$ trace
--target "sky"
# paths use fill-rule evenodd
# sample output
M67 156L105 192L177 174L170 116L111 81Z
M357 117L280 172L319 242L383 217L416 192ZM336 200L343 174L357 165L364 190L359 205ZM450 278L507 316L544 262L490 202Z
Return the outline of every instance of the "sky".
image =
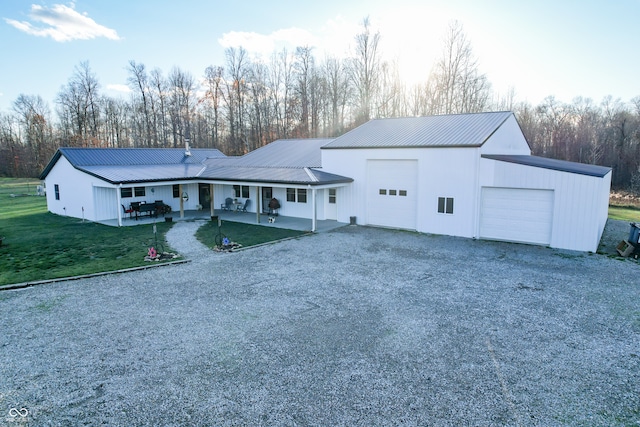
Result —
M328 56L347 57L354 47L354 37L361 29L362 20L368 16L373 29L380 32L380 52L384 59L396 62L405 81L409 83L425 82L433 64L442 54L445 32L453 20L461 24L479 62L480 71L486 74L495 92L504 96L512 89L517 100L537 105L549 96L568 103L579 96L601 102L608 95L626 102L640 95L640 0L547 0L525 1L501 0L328 0L308 2L301 0L246 0L242 2L213 0L78 0L71 2L40 0L0 0L0 113L6 113L20 94L41 96L54 111L56 95L72 76L76 67L86 61L98 79L102 95L127 97L127 65L132 60L145 65L148 70L159 68L166 76L175 65L200 80L209 65L225 65L225 48L242 46L252 55L268 58L274 51L304 45L311 46L319 60Z

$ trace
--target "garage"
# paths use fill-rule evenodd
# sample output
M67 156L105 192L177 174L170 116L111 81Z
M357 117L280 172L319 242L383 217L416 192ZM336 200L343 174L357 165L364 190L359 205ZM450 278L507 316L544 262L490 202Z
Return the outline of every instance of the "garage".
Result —
M367 224L372 225L415 230L417 221L417 188L418 166L417 160L367 160Z
M554 190L483 187L481 199L480 238L546 245L551 244L554 200Z

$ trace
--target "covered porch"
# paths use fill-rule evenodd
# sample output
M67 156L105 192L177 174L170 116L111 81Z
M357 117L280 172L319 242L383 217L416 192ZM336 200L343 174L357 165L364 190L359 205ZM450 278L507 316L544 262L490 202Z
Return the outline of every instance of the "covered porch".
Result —
M235 222L269 227L280 228L302 231L312 231L312 220L307 218L301 218L278 215L273 223L268 222L269 215L265 214L260 214L260 223L257 222L257 217L255 212L239 212L215 209L214 214L222 221ZM184 216L180 217L180 212L174 212L171 216L173 222L180 221L211 220L211 212L207 209L205 210L184 210ZM132 226L148 224L152 224L155 222L164 222L165 218L161 215L157 217L140 217L136 220L135 218L124 217L122 221L122 226ZM315 232L326 232L349 224L331 220L316 220ZM114 226L118 226L118 219L111 219L97 222L105 225Z

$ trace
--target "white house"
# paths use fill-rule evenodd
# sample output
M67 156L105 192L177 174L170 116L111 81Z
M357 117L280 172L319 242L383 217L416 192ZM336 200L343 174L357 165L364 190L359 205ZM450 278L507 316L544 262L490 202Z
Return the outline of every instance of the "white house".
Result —
M606 222L611 175L611 168L534 157L512 112L485 113L373 120L335 139L280 140L240 157L227 157L216 150L140 149L100 149L60 148L42 174L47 188L47 201L50 212L97 221L116 218L121 222L124 210L132 201L162 200L176 211L204 208L214 212L228 197L242 202L250 199L249 210L258 216L272 197L280 200L280 215L312 219L312 230L317 219L332 219L346 223L356 220L357 224L405 229L436 234L527 243L584 251L596 251Z

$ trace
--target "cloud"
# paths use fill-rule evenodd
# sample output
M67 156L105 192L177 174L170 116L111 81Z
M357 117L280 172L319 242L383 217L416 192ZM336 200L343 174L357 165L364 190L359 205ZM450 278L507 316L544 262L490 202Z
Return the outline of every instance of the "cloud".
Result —
M122 84L109 84L105 87L109 90L122 93L128 93L132 92L131 88L129 86Z
M104 37L111 40L120 40L120 38L115 30L108 28L97 23L85 14L81 14L75 10L73 3L69 6L57 4L50 8L45 7L38 5L32 5L29 16L36 25L26 21L18 21L11 19L5 18L6 22L19 30L31 35L42 37L50 37L59 42L75 40L86 40L100 37Z
M243 47L247 52L261 56L266 57L283 47L314 46L318 45L318 39L309 32L305 30L297 28L289 28L277 30L267 35L254 32L249 32L231 31L223 34L218 41L221 46L226 48L235 47Z

